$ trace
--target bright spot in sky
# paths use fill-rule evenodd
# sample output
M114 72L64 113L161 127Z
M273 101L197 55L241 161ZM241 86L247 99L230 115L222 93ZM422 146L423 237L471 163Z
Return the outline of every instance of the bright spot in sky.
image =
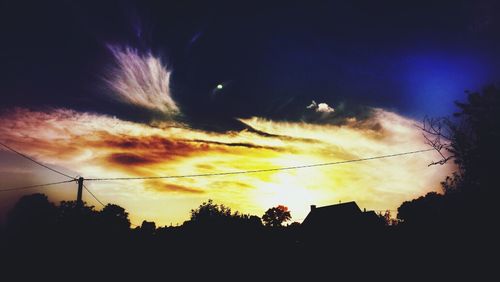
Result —
M223 85L222 84L218 84L217 87L217 89L222 89L223 87Z

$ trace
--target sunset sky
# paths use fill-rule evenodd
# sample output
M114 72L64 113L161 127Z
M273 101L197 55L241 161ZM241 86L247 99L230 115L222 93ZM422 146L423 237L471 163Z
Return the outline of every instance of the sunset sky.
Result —
M51 1L44 3L25 1L3 1L0 7L0 29L2 33L0 76L0 142L69 175L98 178L187 175L279 168L358 159L428 149L419 127L424 116L443 116L453 113L453 100L464 99L464 90L477 90L490 83L500 74L498 50L500 25L492 16L499 6L495 1L421 1L411 4L383 0L375 6L371 1L332 1L319 5L254 2L245 4L222 1L109 1ZM288 205L294 221L302 221L313 203L319 206L352 200L368 210L396 210L401 203L431 191L440 191L440 182L454 170L453 165L427 166L440 157L433 151L403 156L328 166L245 174L146 180L107 181L85 181L86 186L104 203L115 203L127 209L134 224L153 219L159 226L181 223L188 218L190 210L209 198L242 212L261 216L266 209L278 205ZM2 148L0 152L0 189L61 181L65 178ZM0 221L21 195L37 192L47 193L52 201L75 200L76 183L34 189L0 193ZM84 191L84 201L99 208L97 201Z

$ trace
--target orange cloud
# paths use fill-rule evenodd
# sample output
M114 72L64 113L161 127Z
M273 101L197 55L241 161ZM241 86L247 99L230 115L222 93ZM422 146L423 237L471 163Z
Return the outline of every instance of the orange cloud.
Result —
M263 169L338 161L411 151L426 148L424 141L415 121L381 109L374 109L372 117L361 121L351 118L341 125L311 124L300 122L278 122L259 118L241 119L250 129L235 132L217 133L193 129L188 126L166 122L153 126L122 120L107 116L60 109L45 112L17 109L0 114L0 135L5 142L45 163L67 169L88 178L111 177L164 176ZM367 209L396 209L401 202L440 188L440 183L453 167L449 165L438 167L427 167L438 156L430 152L422 154L327 167L228 176L185 178L153 181L149 180L89 182L96 194L106 201L123 205L138 222L147 219L162 224L181 222L187 218L189 210L208 198L212 198L242 212L260 215L268 208L280 204L288 205L295 220L306 216L310 204L324 205L342 201L354 200ZM7 164L0 162L0 173Z

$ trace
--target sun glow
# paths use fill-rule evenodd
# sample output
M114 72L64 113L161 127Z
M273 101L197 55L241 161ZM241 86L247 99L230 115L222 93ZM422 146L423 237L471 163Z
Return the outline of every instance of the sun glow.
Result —
M311 176L297 171L285 171L274 174L270 181L260 183L259 187L253 191L253 199L262 210L279 205L286 205L292 212L292 219L295 221L302 221L307 214L304 208L319 202L323 202L325 198L335 198L335 189L332 189L331 193L327 193L311 181L306 181Z
M278 122L256 118L241 120L267 135L244 130L236 132L216 133L193 129L188 126L168 122L154 126L126 121L102 115L83 113L62 109L44 113L17 108L0 116L0 133L6 142L46 163L69 169L73 174L88 177L127 177L194 174L275 168L346 160L415 150L425 148L422 137L414 121L383 110L377 110L371 119L360 122L354 120L342 126ZM311 204L324 205L351 200L368 209L395 209L403 201L439 189L439 183L449 171L449 167L432 168L426 167L436 156L431 152L417 155L324 167L235 175L157 180L139 180L119 182L89 182L90 186L102 201L116 203L126 208L134 221L153 220L160 224L180 223L188 217L190 209L211 198L243 213L262 215L267 208L281 204L289 207L294 220L301 220L306 216ZM8 179L21 181L26 175L17 173L8 165L2 162L0 170Z

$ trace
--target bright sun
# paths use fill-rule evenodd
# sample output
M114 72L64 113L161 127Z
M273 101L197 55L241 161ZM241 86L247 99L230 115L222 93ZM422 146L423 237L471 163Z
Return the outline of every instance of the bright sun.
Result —
M255 191L255 202L259 204L264 209L281 205L287 206L292 213L292 220L297 221L302 221L306 214L300 212L304 211L304 207L318 202L321 198L321 193L300 185L302 181L297 181L298 176L290 172L281 172L274 175L272 182L264 183Z

